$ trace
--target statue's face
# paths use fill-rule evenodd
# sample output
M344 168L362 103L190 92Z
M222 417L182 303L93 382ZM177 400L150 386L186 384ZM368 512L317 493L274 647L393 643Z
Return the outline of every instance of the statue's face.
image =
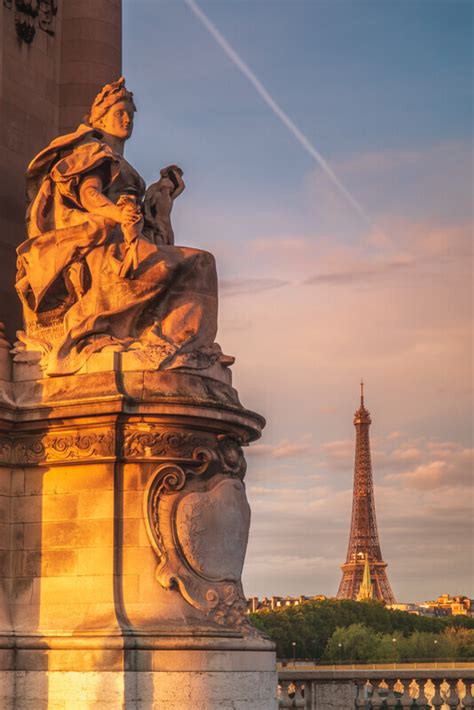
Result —
M98 122L98 127L107 133L121 139L126 139L130 137L133 127L134 111L129 101L119 101L110 108L105 115L100 118Z

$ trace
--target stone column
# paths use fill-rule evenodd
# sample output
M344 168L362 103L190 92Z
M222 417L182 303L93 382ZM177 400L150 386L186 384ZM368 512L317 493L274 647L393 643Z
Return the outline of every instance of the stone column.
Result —
M61 60L59 76L59 100L58 133L63 134L70 132L76 128L78 123L87 112L98 90L105 84L118 79L121 73L121 0L65 0L62 11L61 36Z
M46 710L49 698L76 710L77 697L83 697L84 707L118 708L127 698L137 708L160 707L175 710L239 708L243 710L272 710L277 706L274 646L249 624L240 580L251 516L244 489L246 468L242 447L258 437L265 420L243 408L228 381L185 371L127 371L127 354L103 353L91 359L84 374L29 380L31 366L16 366L16 424L0 437L0 461L15 468L12 528L16 529L10 609L15 636L15 672L24 674L20 693Z

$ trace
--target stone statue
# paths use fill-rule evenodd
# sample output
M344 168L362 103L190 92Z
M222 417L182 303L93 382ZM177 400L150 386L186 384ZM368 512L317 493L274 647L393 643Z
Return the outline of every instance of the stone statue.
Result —
M172 165L160 170L160 180L153 184L147 189L144 200L145 232L154 243L159 244L174 244L174 235L171 223L170 216L174 200L182 193L185 187L182 177L184 172L177 165Z
M125 141L131 136L135 109L132 93L126 89L124 78L102 88L93 103L87 120L74 132L55 139L32 160L27 171L27 219L28 239L19 246L16 288L23 306L24 330L19 332L14 352L16 361L38 362L46 376L79 372L91 354L109 349L116 351L138 351L144 365L156 369L182 368L205 369L218 362L228 366L234 359L223 355L215 340L217 329L217 280L214 259L210 253L190 248L175 246L170 216L173 201L184 189L181 169L173 165L161 170L161 179L146 191L143 179L123 156Z

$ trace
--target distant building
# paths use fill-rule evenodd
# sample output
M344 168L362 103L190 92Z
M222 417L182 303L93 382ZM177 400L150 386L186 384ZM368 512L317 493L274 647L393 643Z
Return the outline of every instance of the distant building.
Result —
M455 596L451 596L448 594L443 594L433 601L422 602L419 606L427 610L427 613L440 616L447 615L461 615L474 616L474 600L462 595Z
M257 597L250 597L247 601L247 609L248 613L254 613L269 610L271 611L287 607L296 607L306 602L317 601L322 601L328 598L324 595L308 596L301 595L297 597L286 596L282 597L278 596L264 597L260 599Z
M474 601L465 596L451 596L447 594L443 594L435 600L416 603L395 603L386 606L390 609L404 611L414 614L440 617L454 615L466 615L474 618Z

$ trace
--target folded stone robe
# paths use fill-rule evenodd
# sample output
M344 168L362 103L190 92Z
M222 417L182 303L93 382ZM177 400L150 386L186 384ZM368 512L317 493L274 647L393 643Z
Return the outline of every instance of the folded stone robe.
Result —
M18 247L18 267L16 288L23 305L25 330L20 336L28 351L40 351L47 374L64 374L76 372L83 366L90 354L107 348L145 350L158 368L183 367L207 368L219 357L220 349L214 342L217 330L217 280L214 257L206 252L186 247L156 246L141 236L136 243L135 267L124 278L120 273L128 248L119 225L110 220L88 212L81 203L79 188L83 179L91 173L101 175L104 195L116 203L121 195L134 195L141 202L145 188L142 178L122 156L115 154L101 138L101 133L82 124L76 132L56 139L31 162L27 174L27 186L30 203L27 214L28 239ZM75 266L81 271L82 295L71 288L68 271Z

